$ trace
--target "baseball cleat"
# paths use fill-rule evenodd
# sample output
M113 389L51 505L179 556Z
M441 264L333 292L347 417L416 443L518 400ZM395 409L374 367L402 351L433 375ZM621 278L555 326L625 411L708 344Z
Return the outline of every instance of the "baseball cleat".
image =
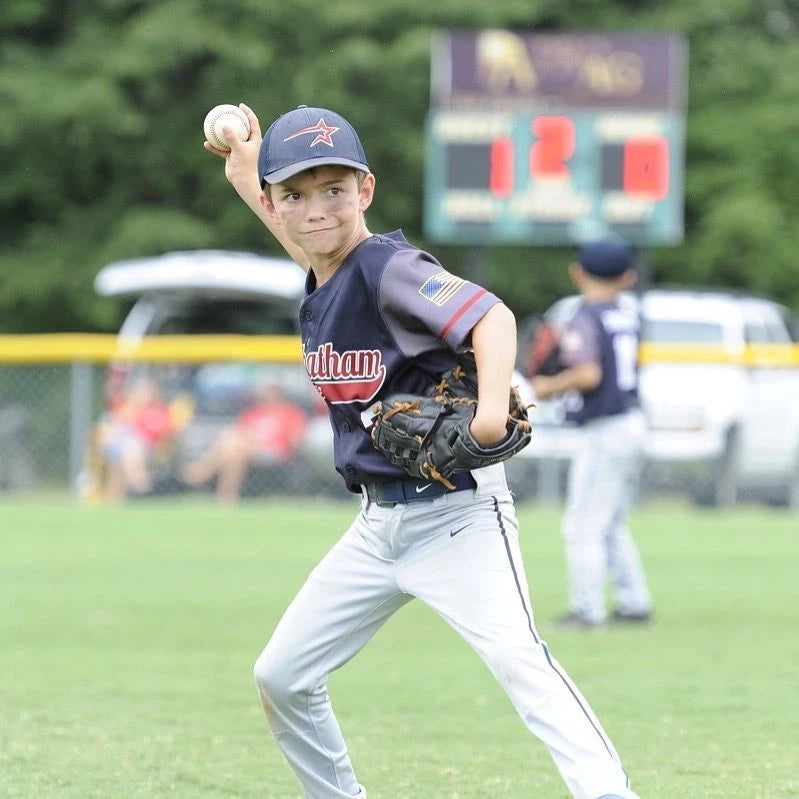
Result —
M555 625L560 629L569 630L567 629L579 630L600 629L605 626L603 621L592 621L572 612L561 617L555 621Z
M622 623L643 624L649 624L652 620L652 615L649 611L634 613L624 613L617 610L612 613L612 622Z

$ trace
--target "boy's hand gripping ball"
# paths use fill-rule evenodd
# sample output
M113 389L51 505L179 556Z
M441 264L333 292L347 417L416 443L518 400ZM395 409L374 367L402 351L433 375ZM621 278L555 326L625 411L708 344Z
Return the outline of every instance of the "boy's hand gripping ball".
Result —
M223 127L232 127L236 135L243 141L248 139L250 131L250 125L247 115L237 106L230 104L221 104L211 109L205 117L203 128L207 141L214 147L220 150L227 151L231 149L230 144L223 132Z

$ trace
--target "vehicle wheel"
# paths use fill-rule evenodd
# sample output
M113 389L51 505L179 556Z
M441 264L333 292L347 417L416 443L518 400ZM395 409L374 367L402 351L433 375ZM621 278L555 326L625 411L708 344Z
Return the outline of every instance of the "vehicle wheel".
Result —
M788 510L795 512L799 512L799 451L797 451L792 474L786 487L786 502Z
M724 508L734 506L738 498L738 462L739 454L738 434L736 430L731 430L728 434L724 453L719 462L715 465L713 479L715 506Z
M732 428L727 434L724 452L721 458L714 465L712 477L713 495L713 506L721 508L727 508L735 505L738 498L738 466L739 450L738 431Z
M738 456L739 447L737 430L733 429L727 433L724 451L721 457L711 465L709 480L696 485L692 489L692 495L695 502L701 506L724 508L734 507L738 498Z

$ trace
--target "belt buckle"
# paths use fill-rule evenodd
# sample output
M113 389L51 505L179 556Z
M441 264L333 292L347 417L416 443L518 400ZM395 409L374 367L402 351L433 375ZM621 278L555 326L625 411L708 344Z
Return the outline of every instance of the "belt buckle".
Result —
M392 500L386 500L381 494L380 485L379 483L375 485L374 493L375 497L374 502L380 507L392 508L396 506L397 502Z
M369 487L367 489L367 497L379 507L386 507L390 508L396 506L397 502L392 500L385 499L381 494L381 483L374 483Z

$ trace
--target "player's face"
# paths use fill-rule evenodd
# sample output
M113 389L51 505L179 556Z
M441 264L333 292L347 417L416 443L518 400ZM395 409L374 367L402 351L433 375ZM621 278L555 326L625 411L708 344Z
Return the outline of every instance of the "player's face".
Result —
M372 201L374 178L371 174L364 176L361 186L353 170L344 167L324 166L307 170L271 187L271 202L267 202L267 209L283 229L290 240L303 249L312 264L322 262L335 262L341 260L352 248L369 235L363 213Z

